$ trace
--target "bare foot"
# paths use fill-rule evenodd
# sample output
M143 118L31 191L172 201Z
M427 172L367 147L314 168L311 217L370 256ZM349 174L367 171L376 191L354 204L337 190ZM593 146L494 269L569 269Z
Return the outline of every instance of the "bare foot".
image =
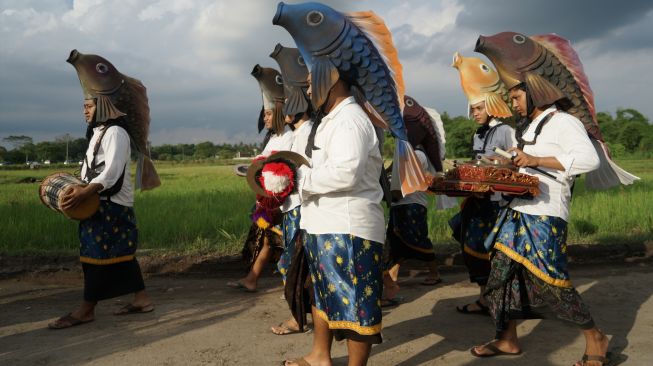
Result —
M256 284L253 285L249 283L244 282L244 280L239 280L237 281L231 281L226 284L230 288L242 290L248 292L256 292L257 290Z
M383 298L388 299L394 299L400 290L400 286L398 284L394 283L395 284L385 286L383 290Z
M476 346L471 349L472 354L477 357L490 357L500 355L517 355L521 354L521 350L519 344L506 340L494 340L492 341L480 346Z

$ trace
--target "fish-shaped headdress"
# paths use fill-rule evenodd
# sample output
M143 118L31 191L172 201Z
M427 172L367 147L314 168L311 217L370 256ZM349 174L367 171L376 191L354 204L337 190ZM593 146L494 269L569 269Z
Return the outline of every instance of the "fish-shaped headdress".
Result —
M280 134L283 132L284 124L283 108L284 100L284 86L281 74L276 70L272 68L262 67L257 63L250 74L258 81L262 96L262 108L259 115L258 126L259 133L264 129L264 116L265 110L273 110L273 129L276 134Z
M555 34L528 36L513 32L503 32L489 37L479 36L475 49L489 58L496 67L508 90L524 82L535 107L541 107L555 103L568 113L579 119L583 124L594 145L601 160L601 168L589 173L586 181L589 188L606 188L620 184L631 184L639 178L627 172L618 166L611 159L608 149L603 140L596 117L593 93L579 57L569 41Z
M442 171L442 163L445 153L445 148L444 144L445 140L444 130L442 127L442 122L438 113L434 110L428 111L423 107L412 97L405 95L404 100L405 108L404 106L403 116L407 131L409 141L413 147L422 146L427 157L436 171Z
M423 171L408 141L402 114L404 106L404 85L402 69L390 32L381 18L371 11L344 14L323 4L314 2L288 5L280 2L272 23L284 27L293 38L311 71L311 101L316 111L324 104L331 89L340 78L351 85L358 100L362 99L362 107L378 127L388 128L397 139L395 155L400 167L400 176L403 194L426 190L428 183Z
M283 110L285 115L289 115L293 116L305 113L309 108L310 101L307 94L308 86L308 69L302 55L297 48L284 47L280 44L277 44L274 50L269 56L278 63L283 80L284 91L286 99Z
M76 68L85 99L96 99L96 122L102 124L122 117L126 122L124 126L139 154L136 178L136 187L143 190L152 189L160 185L160 180L151 160L148 145L148 139L150 120L149 104L145 86L138 80L130 77L119 72L112 63L101 56L90 54L83 54L73 49L66 61Z
M506 118L512 116L512 112L503 98L507 96L507 90L495 70L480 59L475 57L463 57L457 52L454 54L452 67L456 68L459 72L462 87L463 91L467 97L470 106L481 102L485 102L485 107L488 115L500 118Z

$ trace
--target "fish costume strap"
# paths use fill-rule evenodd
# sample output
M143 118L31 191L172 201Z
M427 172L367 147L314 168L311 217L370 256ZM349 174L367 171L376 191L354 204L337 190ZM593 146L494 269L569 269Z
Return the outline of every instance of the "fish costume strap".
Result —
M316 111L324 104L332 87L340 78L350 85L354 96L376 126L390 130L397 139L394 160L398 163L402 194L406 195L416 191L425 191L428 186L428 180L407 138L407 134L402 116L404 87L402 67L392 40L391 34L382 19L370 11L344 14L320 3L285 4L280 2L273 20L273 24L282 26L291 34L311 71L311 101Z
M150 156L148 145L148 140L150 121L150 113L146 87L138 80L121 73L106 59L98 55L86 54L73 50L66 61L74 66L78 75L85 99L96 99L96 122L103 124L110 120L121 118L126 119L125 129L130 137L131 142L138 152L138 158L135 185L137 189L146 190L158 187L161 183Z

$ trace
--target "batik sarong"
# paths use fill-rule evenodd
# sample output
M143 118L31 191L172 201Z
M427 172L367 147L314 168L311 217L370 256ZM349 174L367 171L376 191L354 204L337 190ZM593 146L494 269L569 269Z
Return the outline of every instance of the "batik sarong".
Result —
M108 201L102 200L98 211L88 219L80 221L79 228L80 250L80 258L84 275L84 299L89 302L94 302L144 290L145 286L139 264L135 258L138 241L138 232L133 208L124 206Z
M482 286L486 284L489 275L490 269L489 255L484 245L485 241L495 224L499 210L498 203L487 198L468 197L463 202L461 206L461 211L449 220L449 225L452 229L452 235L461 245L461 250L464 262L468 270L471 282L477 283Z
M282 277L284 284L286 281L286 277L292 262L292 259L295 254L295 248L298 243L299 238L301 237L300 232L299 224L301 216L300 213L300 206L299 206L283 214L282 230L283 250L277 265L278 270Z
M435 260L435 253L433 245L428 236L427 208L419 204L404 204L390 207L389 220L386 235L386 242L390 248L388 257L385 264L386 268L390 268L403 259L416 259L427 262Z
M535 319L556 317L574 324L584 329L591 329L594 324L588 308L584 303L576 290L572 287L567 268L566 242L567 224L563 219L557 217L529 215L505 208L487 243L488 247L493 244L494 251L491 263L492 267L485 294L497 327L498 332L505 330L509 320L520 319Z
M132 207L123 206L107 200L101 200L99 210L90 218L80 221L79 228L80 250L80 262L98 265L111 264L133 260L138 245L138 233L134 211Z
M327 322L337 340L348 339L370 343L381 343L382 316L380 302L382 287L382 244L346 234L305 234L305 246L314 292L315 305L317 309L317 315Z

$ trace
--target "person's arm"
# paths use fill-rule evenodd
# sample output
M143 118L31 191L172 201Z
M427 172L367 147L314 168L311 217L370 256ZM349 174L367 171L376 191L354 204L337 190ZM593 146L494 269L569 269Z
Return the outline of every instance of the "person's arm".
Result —
M336 192L351 190L364 174L373 138L358 126L353 123L343 123L334 131L327 145L320 148L328 152L328 156L322 165L312 168L302 166L300 174L301 178L300 188L303 196Z
M104 157L105 166L101 173L89 183L98 183L104 186L102 190L107 189L115 185L124 171L129 160L131 151L130 146L130 138L126 131L118 126L109 128L101 141Z
M564 153L555 156L536 157L525 153L521 150L516 148L509 149L509 152L515 151L517 154L513 160L516 165L522 167L543 167L563 171L569 176L581 174L597 169L600 163L598 156L582 124L576 118L569 116L560 116L565 119L559 122L564 126L557 135L557 141ZM559 126L548 126L554 128Z

